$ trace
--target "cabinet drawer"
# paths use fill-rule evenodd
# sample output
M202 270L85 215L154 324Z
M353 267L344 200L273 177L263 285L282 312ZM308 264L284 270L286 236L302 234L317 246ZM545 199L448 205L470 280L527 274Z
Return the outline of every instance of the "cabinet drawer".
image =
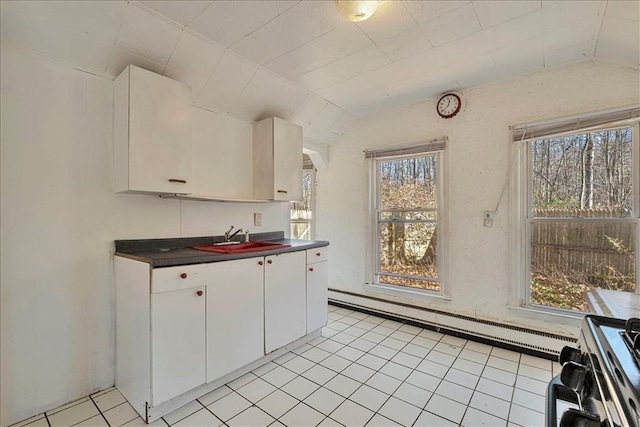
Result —
M328 247L323 247L315 248L306 250L306 260L307 264L310 264L318 262L327 261L328 257Z
M206 285L208 281L207 274L208 268L207 264L180 266L156 269L152 269L151 293L156 293L177 290Z

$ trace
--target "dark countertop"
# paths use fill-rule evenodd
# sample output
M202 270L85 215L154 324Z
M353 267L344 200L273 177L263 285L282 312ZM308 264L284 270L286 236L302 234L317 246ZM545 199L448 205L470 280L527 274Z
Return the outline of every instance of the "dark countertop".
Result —
M283 238L284 232L267 233L251 235L251 240L266 240L291 245L290 247L254 252L231 254L213 253L189 248L193 245L216 243L222 241L220 236L194 238L116 241L116 250L115 255L132 259L147 263L154 268L215 262L260 257L304 250L329 245L328 241L288 239Z

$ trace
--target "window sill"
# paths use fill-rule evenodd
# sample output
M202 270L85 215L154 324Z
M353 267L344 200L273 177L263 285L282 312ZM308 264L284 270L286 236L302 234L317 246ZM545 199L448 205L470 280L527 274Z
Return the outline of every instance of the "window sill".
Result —
M559 322L563 325L567 325L576 327L580 327L583 317L588 313L574 312L569 312L562 310L533 306L508 306L509 311L518 316L529 319L548 322Z
M411 301L420 300L424 300L450 302L451 298L442 294L410 288L402 289L398 287L390 285L370 283L365 283L364 288L367 293L379 295L388 296Z

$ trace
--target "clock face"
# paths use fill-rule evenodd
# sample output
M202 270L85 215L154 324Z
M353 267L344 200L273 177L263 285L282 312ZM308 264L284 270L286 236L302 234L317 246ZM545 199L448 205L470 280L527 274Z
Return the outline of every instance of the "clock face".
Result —
M453 117L460 111L462 102L459 96L455 94L451 93L442 96L439 100L437 104L437 111L440 116L444 118L449 118Z

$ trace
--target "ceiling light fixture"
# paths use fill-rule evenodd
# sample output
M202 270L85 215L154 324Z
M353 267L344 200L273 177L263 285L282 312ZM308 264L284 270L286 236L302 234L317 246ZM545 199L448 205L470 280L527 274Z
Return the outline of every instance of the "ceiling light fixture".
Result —
M379 1L355 0L336 0L337 8L344 17L353 22L363 21L371 17L377 8Z

